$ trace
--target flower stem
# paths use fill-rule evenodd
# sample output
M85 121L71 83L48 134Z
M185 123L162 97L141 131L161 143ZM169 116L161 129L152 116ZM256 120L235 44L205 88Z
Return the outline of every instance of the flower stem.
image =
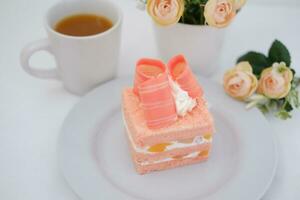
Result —
M200 24L203 25L205 24L204 14L204 10L205 4L204 6L201 2L199 6L200 6Z

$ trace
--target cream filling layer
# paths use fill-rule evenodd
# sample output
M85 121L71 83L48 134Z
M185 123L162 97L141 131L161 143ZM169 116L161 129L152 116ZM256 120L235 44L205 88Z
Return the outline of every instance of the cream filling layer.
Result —
M171 157L170 158L166 158L159 160L149 162L149 161L142 162L138 163L143 166L152 164L156 164L170 161L177 160L179 160ZM181 158L180 159L194 158L198 157L200 152L198 151L194 151L196 152L193 152L184 156Z
M209 143L213 140L211 139L206 139L202 136L196 136L191 143L184 143L177 141L172 141L167 143L171 143L166 147L165 151L167 151L179 148L184 148L191 147L207 143ZM150 146L142 147L137 147L134 142L132 137L129 131L128 125L124 119L124 116L122 112L123 118L123 122L127 132L129 140L132 145L132 146L136 152L147 154L155 154L158 152L151 152L147 150L151 147Z

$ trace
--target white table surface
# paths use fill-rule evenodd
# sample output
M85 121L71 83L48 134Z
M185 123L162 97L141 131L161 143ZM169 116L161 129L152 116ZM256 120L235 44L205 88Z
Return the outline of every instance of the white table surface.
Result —
M54 3L50 0L29 0L25 1L9 0L1 0L0 7L0 93L0 200L77 200L77 197L63 179L57 164L56 144L60 128L65 117L72 107L80 98L66 92L60 82L36 79L25 73L21 68L19 62L19 56L20 50L26 43L46 36L43 26L43 17L47 9ZM219 81L222 73L225 69L232 66L239 55L251 49L262 51L266 52L272 41L277 38L284 42L290 49L293 61L293 67L300 72L300 5L277 5L263 4L257 5L250 2L238 16L228 31L222 56L219 63L221 69L213 78ZM268 200L295 200L300 198L300 112L293 112L293 120L283 121L268 117L278 139L279 155L280 156L278 170L273 183L263 199ZM116 0L123 8L124 14L123 39L120 64L118 72L118 76L132 75L135 61L142 56L156 57L155 44L152 33L149 17L143 12L135 9L135 2L131 0ZM45 53L38 53L32 60L33 65L47 67L55 65L50 56ZM249 124L250 127L256 124Z

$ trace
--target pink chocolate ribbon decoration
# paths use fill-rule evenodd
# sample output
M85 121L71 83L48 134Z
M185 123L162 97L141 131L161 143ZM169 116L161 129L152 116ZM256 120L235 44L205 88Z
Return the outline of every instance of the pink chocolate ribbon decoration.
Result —
M183 55L177 55L170 60L168 64L168 67L171 78L178 83L181 88L182 89L188 92L189 96L193 98L201 97L203 93L202 89L198 83L196 78L192 72L186 60Z
M141 59L137 62L135 76L134 87L133 91L139 97L142 106L144 110L146 121L149 128L159 128L164 127L173 123L177 120L177 117L175 103L172 94L171 88L169 84L168 75L165 65L161 61L152 59L145 59Z

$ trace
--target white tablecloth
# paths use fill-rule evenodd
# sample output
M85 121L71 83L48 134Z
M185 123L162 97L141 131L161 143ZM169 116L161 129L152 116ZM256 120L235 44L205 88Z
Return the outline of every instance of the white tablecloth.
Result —
M50 0L30 0L26 1L8 0L1 0L0 7L0 93L0 200L74 200L78 199L66 183L60 173L57 163L56 145L60 128L65 117L74 104L80 100L80 98L66 92L60 82L36 79L26 74L21 68L19 62L20 49L28 42L46 36L43 26L43 17L47 9L54 3ZM257 5L250 2L238 16L228 31L222 56L219 63L221 70L213 78L219 81L224 69L233 66L237 57L250 49L266 52L272 41L277 38L284 42L290 49L293 61L293 67L300 72L300 6L295 6L278 4L274 5L265 4ZM295 200L300 198L300 111L293 113L293 119L286 121L282 121L272 118L268 118L274 129L274 133L278 138L280 160L276 176L269 190L263 200ZM118 76L133 74L135 60L142 56L156 57L155 44L149 18L145 13L136 9L134 0L115 0L123 7L124 15L123 38L120 65L118 71ZM46 67L55 66L52 58L45 53L40 53L32 58L32 63L36 66ZM256 124L249 124L250 127Z

